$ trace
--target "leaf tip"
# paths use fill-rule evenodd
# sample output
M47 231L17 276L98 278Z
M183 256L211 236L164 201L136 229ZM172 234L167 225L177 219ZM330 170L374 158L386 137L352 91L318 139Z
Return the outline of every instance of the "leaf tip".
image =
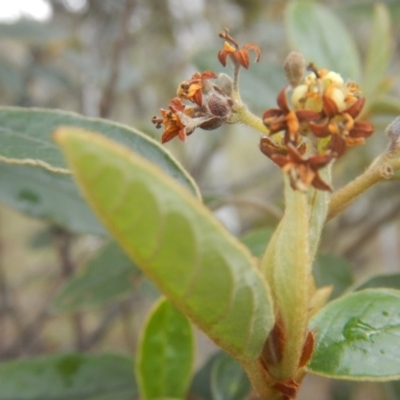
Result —
M51 135L53 139L58 145L62 146L69 137L85 134L86 134L90 131L80 128L67 126L59 126Z

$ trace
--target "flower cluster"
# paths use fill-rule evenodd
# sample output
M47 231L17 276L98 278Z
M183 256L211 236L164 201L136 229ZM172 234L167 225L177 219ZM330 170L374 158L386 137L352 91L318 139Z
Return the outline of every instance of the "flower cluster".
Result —
M331 190L330 185L324 182L319 175L319 170L327 165L333 159L342 155L345 151L347 146L352 146L364 143L365 139L373 133L373 129L370 123L354 120L361 112L365 102L357 85L352 82L345 83L339 74L325 69L318 70L312 63L308 67L310 73L303 78L305 70L305 60L301 54L293 52L288 56L285 66L286 72L290 85L281 90L277 98L278 108L267 109L263 116L263 121L271 136L277 135L277 140L272 140L268 137L262 138L260 142L260 150L270 158L288 174L293 188L304 191L311 185L318 189L325 190ZM289 95L291 95L291 108L288 103Z
M306 62L302 54L295 52L290 53L286 60L284 67L289 84L281 90L277 97L277 107L265 111L260 122L258 118L249 112L246 106L242 103L238 90L238 78L240 68L248 68L250 63L249 52L255 52L257 63L260 58L260 48L254 44L245 44L242 48L230 35L227 28L218 35L225 40L223 49L218 53L218 59L224 67L230 59L234 69L233 79L225 74L216 75L213 71L197 72L188 80L181 83L177 90L177 97L171 100L167 110L161 109L161 118L153 117L153 122L157 128L164 128L161 140L163 144L177 136L182 142L197 128L213 130L225 123L243 123L254 127L263 133L260 143L260 150L281 168L289 176L292 188L305 192L311 186L321 190L332 190L330 185L321 178L320 171L334 159L343 155L347 147L361 144L374 132L370 123L356 120L363 108L365 101L356 83L345 82L339 74L325 69L317 69L311 62L306 69ZM305 74L307 68L309 73Z

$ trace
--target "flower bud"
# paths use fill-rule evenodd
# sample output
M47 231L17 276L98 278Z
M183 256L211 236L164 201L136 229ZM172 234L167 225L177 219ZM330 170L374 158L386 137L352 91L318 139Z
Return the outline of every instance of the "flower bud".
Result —
M302 81L306 68L306 62L304 56L300 52L292 51L287 57L284 63L285 72L287 79L292 86L297 86Z
M230 114L233 103L232 99L226 97L216 92L215 92L207 97L205 104L208 108L211 114L220 118L224 119Z

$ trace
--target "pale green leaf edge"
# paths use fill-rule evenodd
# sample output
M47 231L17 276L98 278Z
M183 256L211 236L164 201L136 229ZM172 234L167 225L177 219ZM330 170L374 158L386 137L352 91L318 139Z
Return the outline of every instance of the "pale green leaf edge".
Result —
M1 106L0 110L25 113L49 113L69 116L87 120L106 125L114 126L124 130L129 131L133 134L139 136L150 145L156 147L168 157L169 161L177 167L191 186L197 198L201 200L201 194L199 189L193 178L189 174L178 160L172 156L170 152L158 142L137 129L120 123L100 118L87 117L77 113L52 109L33 108L29 108L5 106ZM66 169L55 167L42 160L30 159L19 159L0 156L1 161L13 164L40 166L53 172L68 174L71 172Z

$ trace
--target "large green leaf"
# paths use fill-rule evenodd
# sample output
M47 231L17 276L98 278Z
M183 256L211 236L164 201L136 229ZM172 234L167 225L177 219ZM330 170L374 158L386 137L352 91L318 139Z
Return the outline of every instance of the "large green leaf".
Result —
M51 135L56 128L65 125L78 127L99 132L131 148L152 162L158 165L168 174L181 183L198 196L199 192L193 181L172 156L159 144L136 129L105 120L84 117L77 114L51 110L6 107L0 109L0 155L16 163L22 163L30 165L35 165L39 164L55 172L65 169L65 162L59 149L52 140Z
M234 356L249 360L259 356L264 342L273 324L273 313L268 286L252 259L247 249L219 224L208 210L189 193L157 167L142 157L100 135L66 127L56 133L57 142L62 146L76 178L91 205L106 226L125 250L177 307L189 317L224 349Z
M311 322L310 329L316 330L316 343L312 359L308 367L310 372L334 378L357 380L391 380L400 378L400 291L385 289L369 289L348 295L331 302L316 315Z
M116 355L100 355L67 354L0 363L0 400L7 400L128 400L137 399L137 389L132 370L132 361L128 358Z
M298 1L292 0L288 5L286 10L285 19L289 43L292 48L303 53L307 61L313 62L320 68L326 68L338 72L346 79L357 80L360 76L360 59L354 41L350 35L345 25L326 7L313 1Z
M246 374L240 365L225 353L221 353L214 363L211 373L211 389L214 400L243 400L247 398L251 390L251 385Z
M183 399L188 389L193 367L194 355L194 336L192 328L187 318L178 311L170 302L163 297L155 306L151 312L143 331L138 350L136 365L136 374L142 400L153 400L165 398L174 398Z
M392 48L392 37L389 11L384 4L375 4L374 15L371 31L365 67L364 80L362 87L363 91L367 99L376 97L379 93L378 89L387 72L390 60Z
M111 242L102 248L95 257L94 257L69 281L62 288L55 298L53 305L55 311L60 313L73 312L90 307L100 306L109 301L118 299L132 292L134 280L138 278L140 272L128 257L115 242Z
M43 219L51 223L65 227L71 231L81 233L91 233L101 235L105 235L106 231L85 202L70 174L62 174L53 172L41 166L19 165L14 165L0 161L0 200L12 207L20 211L28 214L34 217Z

